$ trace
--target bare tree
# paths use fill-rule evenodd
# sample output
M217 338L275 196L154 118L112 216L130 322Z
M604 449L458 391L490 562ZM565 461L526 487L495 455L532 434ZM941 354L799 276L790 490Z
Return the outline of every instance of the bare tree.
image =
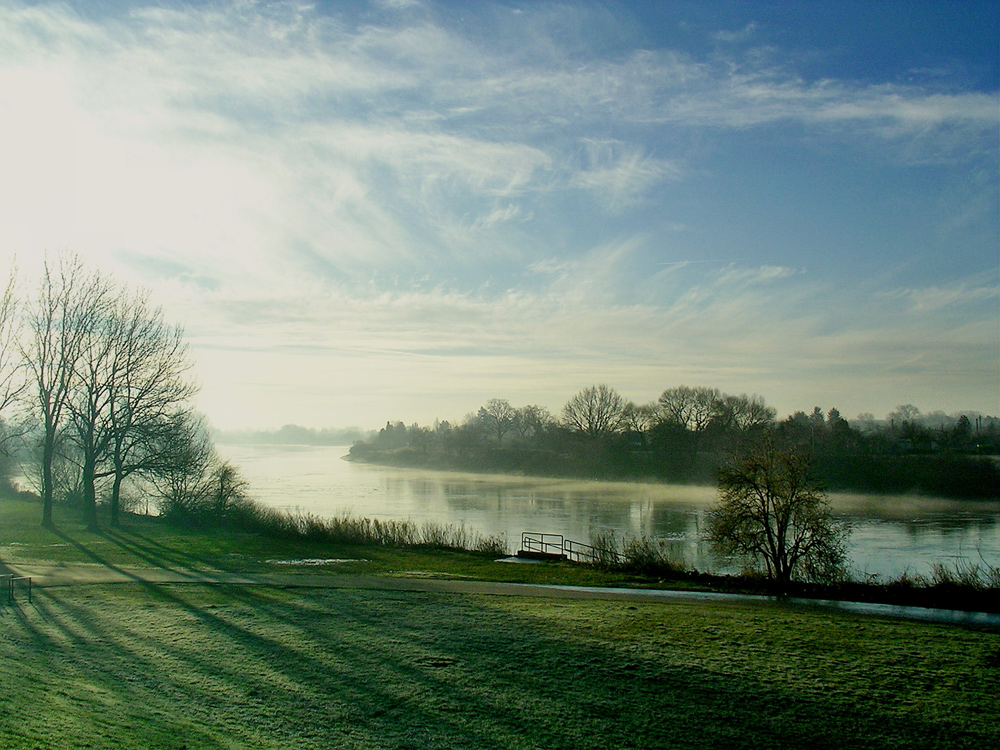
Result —
M213 448L202 421L195 417L187 416L176 422L174 436L169 442L171 449L170 458L156 473L149 476L151 483L161 494L160 510L163 515L172 519L198 523L217 523L225 521L249 499L249 484L234 465L220 458Z
M717 408L718 417L727 429L734 430L740 433L750 433L772 425L776 416L776 410L772 407L768 406L762 397L756 394L749 396L742 394L738 396L722 395Z
M151 309L147 294L140 294L119 303L116 319L116 359L119 363L110 386L108 421L110 437L107 448L108 474L113 477L110 500L112 525L119 525L122 483L133 474L152 474L173 469L171 440L183 437L176 424L191 419L190 400L198 389L187 376L190 364L182 328L166 325L160 308Z
M563 421L570 429L595 439L609 435L620 429L624 419L625 402L621 395L607 385L602 384L597 386L585 388L571 398L563 408Z
M92 526L96 526L96 480L111 477L111 523L116 526L120 524L121 486L127 477L137 472L156 472L170 456L170 447L164 442L175 435L172 425L189 406L195 387L185 376L190 366L181 328L166 325L160 308L151 308L146 292L131 296L97 279L90 288L92 313L69 402L75 429L73 433L82 458L81 465L85 520Z
M659 416L658 403L636 404L630 400L624 407L623 417L624 415L623 423L627 428L633 432L641 434L646 434L655 424Z
M99 272L86 272L78 257L63 255L54 267L46 262L39 293L30 310L31 337L22 352L38 390L37 408L43 428L42 462L43 525L51 525L54 484L53 461L64 433L74 449L71 455L78 463L85 521L91 528L97 525L97 489L99 481L112 476L112 523L118 525L122 482L136 472L153 472L172 460L169 440L177 437L176 424L190 407L188 402L196 389L184 376L189 366L181 329L165 325L161 310L151 308L146 293L131 296Z
M231 508L248 499L249 484L236 467L227 461L216 458L208 479L211 502L211 510L216 519L222 520Z
M478 417L484 428L491 436L496 438L498 446L502 446L503 438L515 428L516 411L506 399L490 399L479 409Z
M41 448L41 491L43 503L43 526L51 527L54 490L53 466L58 442L77 365L85 340L88 299L87 289L92 286L77 256L61 255L55 265L46 260L37 296L28 305L29 334L22 347L22 354L36 391L35 405L42 429Z
M20 303L15 292L17 277L17 269L12 267L7 286L0 300L0 455L9 455L11 441L23 435L27 429L24 424L12 425L10 421L10 411L28 388L29 382L25 374L24 359L20 354L21 335L20 318Z
M514 422L515 428L519 436L524 439L537 435L548 426L554 423L554 418L546 408L538 405L527 405L516 409Z
M207 480L215 454L203 420L189 413L180 413L177 418L166 423L158 441L161 448L157 453L160 463L156 470L143 475L159 494L161 512L168 516L188 516L204 502L207 494Z
M78 303L78 315L76 322L80 344L79 351L73 362L73 376L70 384L66 407L71 419L71 440L79 451L84 519L90 529L97 528L97 505L96 482L107 475L98 471L112 437L110 417L113 385L119 377L124 364L119 356L120 332L115 301L121 292L97 272L88 277L88 283L77 291Z
M887 419L893 423L901 427L907 424L912 424L918 420L921 412L919 408L912 404L905 404L897 406L895 410L888 415Z
M811 477L809 462L793 450L777 448L770 435L748 447L743 455L734 459L720 471L719 500L709 515L709 537L717 552L726 555L735 555L756 566L762 565L766 575L784 589L794 577L824 580L836 577L842 570L846 532L833 520L822 487Z
M664 391L659 398L658 402L664 420L684 427L694 433L702 433L717 415L721 404L722 395L717 388L678 386Z

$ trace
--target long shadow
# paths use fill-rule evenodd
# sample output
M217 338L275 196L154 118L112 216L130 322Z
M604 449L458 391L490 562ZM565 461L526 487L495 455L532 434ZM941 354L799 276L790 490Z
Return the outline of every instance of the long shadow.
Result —
M212 569L216 567L211 560L180 551L166 546L136 532L123 529L109 529L101 531L104 538L118 546L119 548L154 567L170 571L177 574L193 578L198 577L191 571Z
M89 547L83 544L57 527L53 527L52 531L57 537L73 547L85 557L97 564L109 569L137 583L146 583L143 579L134 573L116 565L106 558L99 555Z
M117 565L61 530L53 529L56 535L91 561L117 573L144 589L150 596L178 607L195 617L211 630L225 635L241 648L250 650L260 659L280 665L281 671L288 671L290 675L319 674L324 671L325 665L286 647L279 641L261 636L221 618L203 608L194 606L185 598L175 593L172 587L151 582ZM287 605L276 605L274 601L259 595L250 588L216 584L212 586L214 591L231 601L289 625L300 625L303 618L287 611ZM73 606L64 600L62 607L81 628L79 633L62 626L63 635L80 647L105 637L86 607ZM199 671L219 671L219 664L205 662L188 655L189 663ZM137 553L138 545L131 544L120 534L110 533L105 536L127 550ZM61 623L63 619L55 617L43 604L39 611L48 622ZM160 566L164 560L149 553L142 553L140 557ZM363 623L369 627L377 623ZM357 694L356 699L364 698Z
M148 585L157 600L194 616L209 632L192 644L173 640L169 634L144 630L147 621L117 621L116 609L104 611L57 590L45 602L47 620L58 624L77 668L125 703L140 702L163 711L173 696L192 705L194 725L204 733L202 748L220 744L219 725L236 736L289 740L288 730L310 738L300 746L461 747L784 747L810 745L817 748L855 746L866 737L865 746L970 747L963 737L946 737L946 729L919 722L905 726L889 712L866 714L864 709L837 705L816 695L797 695L752 675L725 674L705 666L658 663L655 659L553 633L542 618L487 607L479 600L436 594L263 589L224 585ZM122 664L133 670L132 682L122 683ZM138 595L135 604L141 612L148 600ZM168 734L172 724L153 717ZM254 722L243 730L236 721Z
M126 531L100 528L97 534L120 549L155 568L163 569L194 581L200 580L203 572L213 568L212 562L208 559L176 551L139 534ZM95 551L58 527L52 527L51 532L61 540L75 549L88 560L124 576L137 583L146 583L142 577L115 563ZM144 540L145 544L135 541L136 538Z
M127 724L144 716L159 738L171 739L179 725L171 707L182 702L193 714L185 719L192 746L211 747L240 736L245 745L266 736L287 745L289 728L310 739L301 746L460 747L788 747L903 746L946 747L983 746L983 738L950 736L946 727L850 706L819 695L795 694L756 675L724 673L708 665L661 664L652 658L554 633L542 618L484 606L482 599L423 593L258 588L238 585L157 584L140 579L61 531L56 534L90 560L130 578L140 589L130 604L117 590L109 604L89 604L76 589L47 591L36 606L46 625L37 627L29 615L19 618L19 627L36 631L30 647L60 656L57 667L42 658L43 668L71 670L73 678L97 685L132 712L122 716L122 737L127 739ZM107 537L151 562L183 559L181 552L160 556L155 549L116 532ZM163 630L161 605L195 619L195 629L177 617L175 631ZM98 704L78 710L99 712Z
M246 693L259 703L277 705L290 722L303 711L320 720L336 720L360 730L370 719L384 716L393 708L405 704L408 719L424 727L450 723L430 709L415 704L399 691L435 696L474 711L489 712L489 706L479 706L462 691L421 665L420 659L393 663L392 655L379 645L385 638L402 644L410 629L401 624L372 616L363 600L354 611L338 610L337 625L345 618L352 630L379 631L378 643L355 642L332 644L330 637L340 629L330 627L331 617L321 618L315 607L261 596L250 590L233 587L213 587L213 592L227 602L247 605L243 611L253 610L251 624L277 619L295 627L304 638L303 647L293 649L284 640L264 636L230 618L220 617L165 587L151 584L146 587L159 598L194 615L217 636L229 641L233 659L226 661L165 643L155 635L130 634L130 638L152 651L184 664L182 672L206 675L225 684L240 686L246 684L248 668L261 674ZM115 663L126 658L142 673L162 673L163 664L122 647L123 637L85 605L73 604L65 595L44 610L47 622L55 623L92 678L101 682L102 690L121 692L124 687L101 668L105 660ZM470 747L489 747L487 739L468 729ZM109 650L113 653L95 658L95 643L101 653ZM269 671L282 677L265 678Z
M315 655L329 653L330 620L313 606L305 614L302 608L264 596L251 589L226 586L212 589L230 603L241 604L254 613L254 619L277 621L303 635L314 655L293 647L195 605L171 588L148 582L117 565L60 530L56 535L94 563L115 571L142 587L149 595L185 610L213 632L231 641L235 652L246 652L255 660L286 676L293 685L312 688L316 698L309 709L318 716L330 711L330 692L338 691L337 709L342 719L350 724L364 723L370 718L378 719L405 703L408 719L426 727L452 724L431 710L419 708L394 688L401 683L408 686L406 692L414 691L489 714L489 706L479 706L450 680L434 671L434 665L442 663L442 656L394 660L381 645L387 635L392 643L404 644L413 640L410 627L369 613L364 603L350 612L338 612L357 628L380 633L374 644L353 642L348 652L343 646L337 651L348 667L337 670L337 663ZM77 652L87 653L95 643L119 644L121 640L86 606L73 604L63 596L57 613L52 605L41 604L40 613ZM148 636L148 644L185 662L188 669L236 683L243 678L243 659L231 666L163 644L155 636ZM113 657L134 660L141 671L155 671L157 665L117 646ZM472 746L489 746L488 739L467 727L465 733ZM282 704L304 710L302 695L290 695ZM103 690L122 689L114 680L104 679ZM330 674L344 676L342 684L330 685ZM93 675L103 674L90 662L87 671ZM40 647L53 647L52 639L38 643ZM124 546L132 547L120 536L112 536ZM453 657L444 656L443 663L453 663ZM149 561L158 562L153 555L145 555Z

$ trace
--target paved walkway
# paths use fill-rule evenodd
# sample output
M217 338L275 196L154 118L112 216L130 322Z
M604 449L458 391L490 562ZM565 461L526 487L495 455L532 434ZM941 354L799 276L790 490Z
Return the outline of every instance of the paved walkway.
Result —
M250 574L236 574L220 571L139 567L110 567L86 564L62 565L12 564L5 567L15 575L31 577L34 586L43 587L93 584L134 583L186 583L289 586L322 588L363 589L491 595L536 596L554 598L597 599L628 601L666 601L679 599L763 604L777 602L774 597L624 588L606 588L494 582L462 579L344 574L333 572L313 572Z
M125 583L185 583L327 588L332 589L358 589L486 595L642 602L710 602L748 606L774 606L810 609L826 609L865 615L973 626L1000 630L1000 615L994 614L864 603L803 599L788 599L759 595L644 589L591 587L512 583L466 580L325 573L282 573L241 575L218 571L137 567L109 567L85 564L67 565L4 565L8 573L31 577L33 586L41 587Z

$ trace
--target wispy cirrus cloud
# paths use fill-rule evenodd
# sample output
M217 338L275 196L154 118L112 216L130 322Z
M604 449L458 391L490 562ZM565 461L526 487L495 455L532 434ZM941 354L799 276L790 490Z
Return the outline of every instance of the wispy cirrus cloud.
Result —
M582 143L585 155L583 169L575 170L568 185L592 191L606 201L607 210L614 213L640 198L653 186L667 179L679 179L682 171L669 161L652 157L642 153L633 146L614 141L597 141L589 138Z
M919 288L893 289L882 292L880 296L884 299L902 304L907 314L934 315L950 310L954 311L970 305L994 304L1000 297L1000 288L994 273L985 273L954 281L950 283Z

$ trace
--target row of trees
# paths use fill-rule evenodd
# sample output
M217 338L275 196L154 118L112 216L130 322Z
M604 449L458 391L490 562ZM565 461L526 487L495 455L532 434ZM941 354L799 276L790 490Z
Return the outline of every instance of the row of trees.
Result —
M688 479L701 477L699 454L724 444L732 446L774 424L775 412L760 396L731 395L712 388L680 386L666 389L655 402L640 404L627 400L612 387L602 384L582 389L567 401L558 417L539 405L514 406L504 399L491 399L457 425L439 421L432 428L390 422L371 440L357 442L350 453L356 458L481 468L608 474L650 473L689 474Z
M54 500L61 494L78 494L88 526L96 527L99 490L106 490L113 524L119 524L125 485L132 480L159 490L167 507L215 492L215 475L226 470L216 458L201 421L191 405L197 388L189 374L191 362L181 328L166 323L161 309L151 304L148 294L132 292L101 272L89 269L74 255L61 255L54 261L46 260L35 295L18 300L13 271L0 307L0 404L5 452L19 451L35 458L44 525L52 526Z
M491 399L457 425L439 421L432 428L391 422L372 439L355 443L350 453L356 459L437 467L610 477L647 477L686 482L713 482L725 457L767 432L815 460L818 475L831 487L893 492L916 489L939 494L975 497L1000 495L1000 474L995 463L975 456L1000 452L1000 423L994 418L956 418L951 424L932 428L914 421L892 420L852 425L834 408L824 413L818 406L810 413L798 412L778 422L775 410L758 395L728 394L714 388L682 386L667 388L655 401L640 404L627 400L612 387L602 384L582 389L568 400L557 417L539 405L516 407L503 399Z
M945 452L990 455L1000 454L1000 420L973 413L947 416L939 412L921 416L919 408L907 404L896 408L885 420L877 421L867 414L859 415L858 419L848 422L835 407L824 414L818 406L809 415L799 410L781 422L780 427L784 433L806 443L820 452L834 452L864 447L870 452L924 454Z

